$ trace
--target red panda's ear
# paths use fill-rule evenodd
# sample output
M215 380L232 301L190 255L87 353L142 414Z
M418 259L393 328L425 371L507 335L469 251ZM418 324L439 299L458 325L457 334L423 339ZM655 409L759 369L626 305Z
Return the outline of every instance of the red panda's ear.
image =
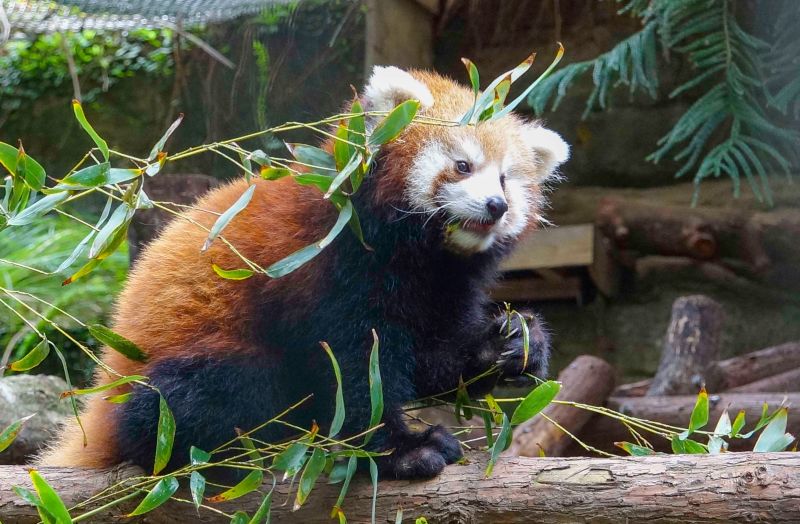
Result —
M419 101L421 109L430 107L435 103L432 94L428 87L407 72L395 67L375 66L364 91L365 109L369 111L388 111L404 101L414 99Z
M528 146L535 152L542 163L545 171L544 175L548 176L559 166L568 160L570 156L570 150L569 146L558 133L544 127L538 122L533 122L523 126L522 138Z

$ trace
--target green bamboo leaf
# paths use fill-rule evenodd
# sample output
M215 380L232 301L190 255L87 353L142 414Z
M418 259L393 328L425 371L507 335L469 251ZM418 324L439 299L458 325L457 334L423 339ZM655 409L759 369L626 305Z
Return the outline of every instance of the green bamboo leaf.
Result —
M486 478L490 477L501 452L505 450L510 445L512 437L511 424L507 416L503 414L501 429L493 445L490 450L490 456L485 473Z
M786 429L788 417L788 407L781 407L773 416L762 432L757 440L753 449L754 452L777 452L784 451L793 442L794 438L791 434L786 433Z
M294 505L294 510L298 509L305 503L319 476L322 472L325 466L326 461L325 452L320 448L315 448L301 475Z
M460 119L460 124L475 124L485 111L491 107L494 102L495 96L495 90L501 82L507 79L512 83L524 74L532 66L537 53L533 53L524 60L524 61L514 68L500 75L492 81L478 98L471 109ZM466 118L468 113L471 118Z
M296 143L285 143L290 152L298 162L312 166L319 167L327 170L336 171L335 157L328 152L316 147L304 144Z
M680 434L680 439L686 439L690 434L706 425L709 418L709 402L708 395L704 387L702 388L699 394L691 415L688 429Z
M132 392L125 393L106 397L103 397L103 400L116 404L120 404L125 403L132 399L133 395Z
M348 137L350 142L362 147L366 145L366 141L365 118L363 108L357 97L353 101L351 108L351 113L352 115L348 123Z
M463 123L469 122L474 114L476 108L476 104L480 93L480 79L478 70L475 64L470 60L466 58L462 58L461 61L466 67L472 88L473 88L474 96L473 104L469 111L463 116Z
M371 516L371 524L375 524L376 520L376 506L377 502L378 480L378 470L377 465L372 457L368 457L369 465L369 469L371 481L373 489L372 499Z
M43 508L54 517L57 524L72 524L72 519L64 503L56 492L35 469L31 469L29 472L34 488L39 496Z
M143 381L147 380L147 377L140 375L129 375L116 380L109 383L100 385L90 388L69 390L61 393L60 398L65 398L71 396L87 395L97 393L118 387L119 386L136 381Z
M460 375L459 382L456 392L455 405L455 414L459 425L463 424L462 415L463 414L464 419L469 420L473 417L473 413L471 409L471 403L469 395L467 391L466 385L463 381L463 379Z
M37 191L43 187L46 177L45 169L34 159L25 153L20 143L19 149L4 142L0 142L0 162L10 174L15 175L21 171L28 186ZM18 167L19 156L22 156L24 164Z
M26 225L55 208L59 204L68 198L69 194L65 192L61 192L45 196L12 217L7 223L10 226L17 226Z
M646 456L655 454L654 450L643 446L641 446L627 442L615 442L614 445L622 449L628 453L632 456Z
M500 111L493 114L492 118L501 118L512 111L535 89L537 85L550 75L561 60L564 54L564 48L562 44L558 42L559 48L553 61L543 73L531 84L516 98L504 108Z
M18 150L16 169L16 175L20 178L24 180L29 187L36 191L41 190L44 184L46 175L44 170L40 164L29 157L25 152L21 142L20 142Z
M32 414L16 421L7 426L0 434L0 453L10 446L19 434L27 421L36 414Z
M373 342L370 354L369 362L368 379L370 394L371 413L369 425L370 428L376 427L381 421L384 409L384 404L382 382L380 371L379 358L379 341L377 333L374 329L372 330ZM365 436L364 445L372 438L375 432L370 432Z
M134 214L135 210L124 203L118 206L116 210L112 213L107 222L96 235L88 253L90 259L96 258L101 259L105 258L103 254L107 255L110 248L114 245L120 231L127 231L128 225Z
M413 120L419 108L419 101L415 100L407 100L394 108L376 127L370 135L367 142L369 146L374 147L380 146L396 138Z
M333 147L335 163L335 169L340 172L347 164L350 158L355 154L356 150L349 142L349 131L345 122L341 121L337 127L335 134L334 145Z
M511 425L518 425L530 419L551 403L560 390L560 383L553 381L548 381L541 384L531 391L516 408L513 413L511 420Z
M259 524L262 522L269 524L271 516L271 506L273 490L270 490L270 492L266 494L256 512L247 524Z
M72 104L74 113L81 126L92 139L95 143L107 162L109 158L109 149L107 143L95 131L86 118L82 107L79 101L73 99Z
M294 176L294 181L302 185L312 185L318 188L321 192L325 193L328 189L334 179L333 176L314 173L304 173Z
M351 456L348 460L346 467L346 472L344 478L343 484L338 497L331 514L331 519L340 511L350 484L356 470L357 462L357 457Z
M50 345L47 339L43 338L33 349L17 361L11 363L9 367L14 371L27 371L36 367L49 355L50 349Z
M274 167L268 166L270 167L262 167L260 171L260 175L262 179L267 180L276 180L292 174L292 171L286 168L282 168Z
M73 274L62 282L62 286L68 285L91 272L95 268L99 265L102 261L98 259L92 259L79 269Z
M248 156L252 161L256 162L259 166L266 167L271 166L271 161L269 156L265 152L260 149L253 150Z
M204 476L197 471L192 471L190 478L190 490L193 502L197 510L200 506L202 504L206 486L206 480Z
M745 410L740 410L735 418L730 431L729 436L733 437L737 436L744 427L746 422L745 421Z
M303 442L295 442L273 459L273 467L278 470L285 472L284 479L295 476L302 468L306 461L307 455L306 455L309 445Z
M213 263L212 264L212 268L216 274L225 279L230 280L244 280L249 278L253 276L254 272L248 269L236 269L228 270L224 269Z
M163 396L159 395L159 417L156 441L155 457L153 471L153 475L156 475L166 467L170 460L173 446L176 429L174 417L166 401Z
M236 511L230 521L230 524L247 524L249 521L249 517L247 513L243 511L239 510L240 511Z
M495 424L502 424L502 415L503 411L499 404L491 394L486 394L484 398L491 412L492 417Z
M130 513L125 516L130 517L140 515L150 512L163 504L179 489L179 481L174 476L168 476L159 480L136 508Z
M520 312L514 311L519 318L521 331L523 342L523 363L522 370L527 369L530 350L530 336L528 323L524 316Z
M362 165L362 158L361 153L356 151L344 167L333 179L329 187L324 196L325 199L329 199L336 191L350 176L353 173Z
M191 445L190 450L190 461L191 465L195 465L208 464L211 459L211 454L201 449Z
M173 133L181 123L184 117L184 113L180 113L178 117L170 126L165 133L154 146L151 151L147 159L148 163L152 161L162 152L167 141Z
M249 203L257 186L251 184L247 189L237 200L234 204L221 215L218 218L212 227L207 239L201 249L201 252L206 251L223 230L237 214L241 212Z
M727 408L725 408L722 413L717 423L713 432L716 435L727 435L731 432L732 428L731 420L730 419Z
M713 435L709 437L708 450L708 454L718 454L723 451L727 451L728 446L726 441L720 437Z
M95 339L127 357L128 359L140 362L146 362L148 357L135 343L113 331L107 327L100 324L88 325L89 332Z
M292 272L315 257L328 245L336 238L351 218L353 209L351 202L348 199L345 206L341 209L337 220L330 232L322 239L318 242L302 248L281 260L273 264L266 269L266 274L272 278L277 278Z
M335 411L330 427L329 438L333 438L340 432L344 422L345 416L345 408L342 387L342 377L339 365L330 346L325 342L320 343L330 359L337 384L337 388L335 396Z

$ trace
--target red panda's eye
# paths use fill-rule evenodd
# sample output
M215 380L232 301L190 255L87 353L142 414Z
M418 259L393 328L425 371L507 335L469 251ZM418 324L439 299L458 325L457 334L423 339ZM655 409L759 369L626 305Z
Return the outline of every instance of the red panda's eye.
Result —
M465 161L457 161L456 164L456 168L459 173L464 174L470 174L472 170L471 167L470 163L469 163Z

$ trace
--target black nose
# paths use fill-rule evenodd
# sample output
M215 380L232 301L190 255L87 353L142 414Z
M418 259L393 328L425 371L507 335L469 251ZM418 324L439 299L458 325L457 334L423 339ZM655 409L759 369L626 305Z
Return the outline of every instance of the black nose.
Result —
M498 196L494 196L489 198L486 202L486 207L490 216L496 221L500 219L508 210L508 205L505 199Z

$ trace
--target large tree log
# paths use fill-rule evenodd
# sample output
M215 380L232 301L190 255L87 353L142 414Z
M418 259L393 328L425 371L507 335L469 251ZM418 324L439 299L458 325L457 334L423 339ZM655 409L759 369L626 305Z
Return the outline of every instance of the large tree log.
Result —
M719 346L723 314L722 308L717 302L703 295L694 295L677 298L673 304L671 320L664 345L658 370L646 395L674 395L694 393L702 386L714 391L720 381L720 374L715 364L719 357Z
M726 390L731 393L755 393L764 392L785 393L800 390L800 368L794 369L736 387Z
M697 399L696 395L684 395L680 396L648 397L610 397L607 403L608 407L627 415L680 427L686 427ZM800 406L800 393L795 392L786 394L768 393L725 393L718 395L710 395L710 414L708 428L712 429L726 407L731 417L735 417L739 410L745 410L747 425L745 429L752 428L761 415L762 407L765 401L773 411L785 400L789 406ZM602 450L614 451L613 443L620 441L632 441L633 437L620 422L605 416L598 415L593 417L579 436L583 441ZM749 439L735 439L731 441L731 450L753 449L757 434ZM664 439L644 433L657 450L668 451L671 445ZM789 415L787 431L794 435L800 435L800 417ZM583 454L583 450L573 445L568 454Z
M722 379L717 391L710 390L715 393L724 390L734 388L770 377L794 368L800 368L800 341L794 341L720 361L718 366ZM612 397L633 397L645 395L652 384L652 379L644 380L620 386L613 392Z
M582 355L577 358L559 374L558 379L563 385L557 399L595 405L603 405L614 386L614 370L612 366L600 358L588 355ZM572 444L572 438L542 416L537 416L516 428L511 446L505 453L508 456L538 456L540 449L548 456L562 456L563 452ZM579 432L592 417L592 413L563 405L551 403L543 412L574 435Z
M701 455L661 456L594 459L576 458L501 458L491 478L484 479L485 460L474 458L468 465L448 467L440 477L426 482L386 481L379 485L376 512L377 522L394 522L398 509L403 508L404 523L424 515L429 522L466 523L561 523L742 522L800 523L800 455L795 453L730 453L713 456ZM39 471L61 495L69 507L106 487L118 479L139 474L136 468L129 467L109 472L44 467ZM279 482L273 500L273 522L327 523L341 486L318 483L305 506L292 512L293 488L286 482ZM228 522L219 515L208 511L196 512L190 504L170 502L138 521L152 524L182 522ZM372 487L363 475L353 481L343 506L349 522L370 522ZM38 522L37 511L6 488L0 491L0 521L22 524ZM19 485L30 488L30 480L23 466L0 467L0 486ZM252 515L262 497L252 494L220 506L227 511L242 509ZM92 523L116 523L135 501L122 508L104 509L91 517ZM82 512L99 507L96 502L83 508Z

